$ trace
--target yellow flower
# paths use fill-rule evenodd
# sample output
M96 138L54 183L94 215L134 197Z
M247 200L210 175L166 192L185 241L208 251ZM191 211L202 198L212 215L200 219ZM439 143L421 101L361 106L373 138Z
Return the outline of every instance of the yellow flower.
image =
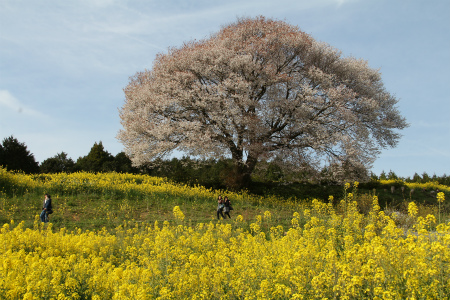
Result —
M440 204L441 203L445 201L445 194L443 192L439 192L437 195L437 200Z
M184 214L181 210L179 206L175 206L173 209L173 213L175 218L180 221L183 221L185 219L185 215Z
M0 226L0 268L2 296L6 299L79 299L83 298L96 299L334 299L437 299L446 289L446 281L442 279L448 272L450 224L436 222L436 217L429 215L425 218L418 217L418 206L413 202L409 203L408 213L415 218L408 218L416 232L405 236L403 228L397 227L395 217L384 214L375 195L369 216L361 214L355 201L347 202L346 213L316 199L308 205L300 206L292 203L283 220L283 226L278 224L279 212L265 211L263 215L246 214L237 216L234 222L220 223L198 223L191 226L171 221L185 219L179 206L173 207L173 217L162 224L139 222L139 227L128 221L113 230L102 229L98 231L55 229L42 226L38 218L36 227L15 221ZM30 175L8 173L0 167L0 179L13 177L23 189L64 190L72 189L83 192L124 193L118 207L131 208L134 200L146 199L147 192L174 195L178 198L213 198L215 192L199 187L193 188L171 184L164 180L141 175L121 174L48 174L45 182L39 182ZM249 199L249 194L235 194L234 199ZM277 201L275 197L260 198L264 203ZM444 200L445 195L437 193L439 204ZM0 190L0 203L8 201ZM106 214L113 208L104 206ZM60 199L61 208L67 200ZM436 230L436 234L430 235L430 229Z
M418 212L418 210L417 206L414 202L410 202L408 206L408 214L413 217L417 216Z

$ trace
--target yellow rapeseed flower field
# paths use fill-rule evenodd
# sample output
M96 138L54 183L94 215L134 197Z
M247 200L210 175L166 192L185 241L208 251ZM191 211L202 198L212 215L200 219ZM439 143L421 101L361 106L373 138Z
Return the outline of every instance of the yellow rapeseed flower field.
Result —
M6 183L13 188L13 193L20 194L31 192L51 193L53 195L73 195L95 193L104 197L125 197L129 199L138 199L150 194L166 194L172 196L178 196L189 199L214 198L225 191L208 189L202 186L197 186L193 187L186 185L178 184L174 184L163 178L144 175L117 173L114 172L97 174L85 172L31 175L9 172L0 166L0 180ZM228 196L235 201L245 201L250 200L256 203L271 201L279 201L273 197L261 197L251 196L244 192L239 193L235 193L227 191ZM0 190L0 193L5 192Z
M388 185L402 184L406 186L410 189L423 189L427 190L430 189L443 191L450 192L450 187L445 185L440 184L436 182L432 182L432 181L424 183L410 182L406 182L400 179L391 179L389 180L381 180L379 181L381 184Z
M366 216L358 212L356 192L349 197L345 197L337 207L313 199L311 205L293 212L288 228L275 223L271 212L267 211L252 220L247 220L241 215L226 222L214 221L189 225L181 208L176 205L173 209L174 223L141 223L125 222L113 230L54 230L51 224L44 225L36 218L33 228L26 228L23 222L3 224L0 231L0 299L448 299L450 292L450 224L436 224L435 216L421 217L417 215L417 206L410 204L409 210L414 226L407 230L397 227L395 214L388 216L381 210L376 195L372 200L372 208ZM80 193L96 191L112 197L139 197L140 193L162 192L183 197L216 197L217 192L199 187L192 188L180 185L174 185L162 179L128 174L109 174L97 175L82 173L32 176L20 174L10 174L0 170L0 180L14 182L15 191L1 191L20 193L20 189L54 191L65 188L67 193ZM234 194L232 198L241 201L258 201L245 194ZM260 199L266 201L280 201L276 199Z
M182 225L153 224L131 226L124 224L111 233L104 230L96 232L67 231L63 229L54 233L50 225L45 228L37 219L34 229L25 229L22 224L4 224L0 233L2 244L0 254L0 299L447 299L450 289L450 224L440 224L434 232L428 230L431 224L425 220L417 220L417 231L406 233L396 227L394 220L375 210L371 213L371 222L361 229L361 217L356 213L355 204L350 203L347 217L338 216L329 206L315 202L304 228L294 226L286 231L273 226L268 233L260 231L261 223L271 216L267 213L253 222L251 232L231 228L231 224L218 223L198 224L194 227ZM327 219L314 216L327 210ZM177 209L173 209L177 219L183 213Z

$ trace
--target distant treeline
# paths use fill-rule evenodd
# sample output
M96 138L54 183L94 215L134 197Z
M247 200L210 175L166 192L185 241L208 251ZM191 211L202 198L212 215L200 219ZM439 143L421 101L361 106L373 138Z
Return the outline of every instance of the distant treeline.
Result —
M210 188L229 188L233 172L233 164L231 160L217 160L213 159L205 160L193 159L185 157L157 161L153 166L149 166L137 168L132 166L131 160L122 151L114 156L104 149L102 142L95 142L87 156L80 157L75 161L62 152L45 160L39 164L28 150L26 145L12 136L4 139L0 147L0 164L10 170L20 171L31 174L36 173L57 173L64 172L69 173L81 171L92 172L106 172L143 173L153 176L166 177L175 182L193 185L198 184ZM261 162L253 174L254 180L258 182L302 182L326 184L336 183L325 179L328 171L325 167L320 174L309 171L296 171L283 167L276 163L267 163ZM372 173L370 177L372 181L391 179L399 179L409 182L425 183L430 182L437 182L444 185L450 186L450 176L445 175L441 176L429 175L425 172L420 175L416 173L411 177L404 178L397 176L392 170L387 173L383 171L379 176Z
M420 175L416 173L411 177L405 177L397 176L392 170L387 173L383 171L382 172L379 176L378 176L372 173L371 176L371 180L390 180L392 179L397 180L402 180L406 182L413 183L411 182L419 183L436 182L440 184L450 186L450 176L445 174L441 176L438 176L434 173L431 177L428 173L424 172Z

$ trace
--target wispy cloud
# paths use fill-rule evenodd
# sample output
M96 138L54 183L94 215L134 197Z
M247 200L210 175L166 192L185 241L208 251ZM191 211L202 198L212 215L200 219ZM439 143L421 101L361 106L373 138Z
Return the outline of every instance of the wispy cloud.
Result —
M13 112L27 116L39 118L41 118L45 117L45 114L44 114L25 105L24 105L8 91L6 90L0 90L0 107L1 107L5 108L11 112Z
M349 54L367 59L374 68L381 67L386 87L403 100L399 103L408 107L410 127L402 132L403 136L397 148L384 151L377 163L379 171L393 169L399 176L402 168L408 168L406 175L411 175L411 168L439 173L449 165L450 122L445 117L448 107L449 56L446 51L448 43L443 37L450 29L447 15L450 5L448 0L435 1L432 6L420 1L393 1L386 5L387 1L333 0L231 0L227 1L193 0L138 1L122 0L26 0L0 1L0 138L13 134L28 145L39 158L45 159L63 150L74 158L87 153L94 142L102 140L109 151L114 153L122 150L122 145L114 139L116 128L120 127L117 111L123 100L122 88L127 84L127 78L136 72L151 67L156 53L167 51L168 47L178 47L189 40L205 38L240 17L264 16L285 21ZM422 99L434 99L424 105ZM419 35L422 42L416 43Z

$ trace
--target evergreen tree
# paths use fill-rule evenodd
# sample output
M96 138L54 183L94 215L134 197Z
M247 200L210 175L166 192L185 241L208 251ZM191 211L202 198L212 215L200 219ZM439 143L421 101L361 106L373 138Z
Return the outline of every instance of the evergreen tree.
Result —
M71 158L67 157L67 153L63 152L62 152L52 157L47 159L42 162L40 166L40 172L43 173L57 173L66 172L68 173L73 171L74 169L75 163Z
M423 172L422 177L422 183L426 183L430 181L431 181L431 179L429 175L425 172Z
M105 150L101 141L99 143L95 142L88 155L83 157L78 158L75 168L78 170L90 172L105 172L112 171L111 162L114 161L114 157L110 153Z
M116 172L127 173L138 173L139 169L132 166L132 162L131 161L126 155L124 152L119 152L113 159L113 160L106 161L103 165L103 171L108 172L112 172L112 171Z
M2 165L8 170L18 171L22 171L29 174L32 173L37 173L39 170L39 166L35 159L33 154L28 150L26 144L20 142L12 136L4 139L1 146L0 144L0 165Z
M420 175L416 172L417 173L414 173L412 180L413 182L420 183L422 179Z
M378 181L379 179L377 175L374 173L372 171L370 175L371 181Z
M390 170L387 176L387 179L392 180L397 180L398 178L398 177L395 173L394 171Z
M433 182L437 182L438 180L438 178L436 174L434 173L430 180Z

